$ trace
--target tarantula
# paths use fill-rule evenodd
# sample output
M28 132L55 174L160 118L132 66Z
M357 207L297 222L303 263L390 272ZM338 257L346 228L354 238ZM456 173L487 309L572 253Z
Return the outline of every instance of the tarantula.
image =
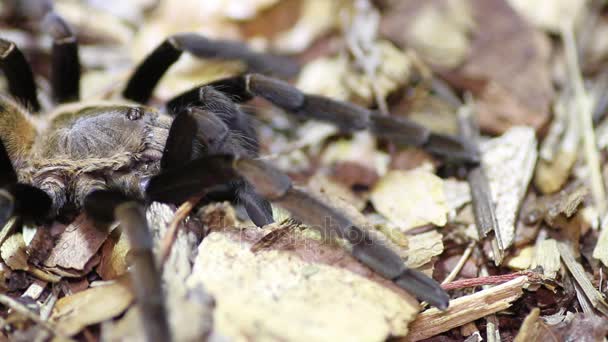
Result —
M397 254L339 210L305 191L292 186L289 177L257 158L257 140L248 116L238 105L258 96L294 115L332 122L345 133L368 129L376 135L396 143L420 146L437 155L460 163L478 163L477 151L458 138L437 134L406 120L380 114L357 105L303 93L286 82L257 73L249 73L198 86L173 98L162 109L146 106L156 85L167 70L185 52L203 58L240 59L254 72L294 75L298 68L286 58L254 52L241 43L208 39L199 35L188 33L171 36L150 53L135 70L122 93L125 100L90 103L79 99L80 67L76 37L63 19L51 11L44 20L53 38L51 78L52 97L59 106L42 114L32 70L15 43L0 38L0 67L6 77L10 95L1 95L0 101L0 225L15 214L27 220L53 219L69 208L84 209L89 216L101 222L120 220L126 227L145 228L145 218L141 210L131 210L152 201L178 204L203 191L207 194L230 194L243 205L254 223L260 227L273 222L270 200L286 208L298 219L313 226L332 230L331 234L344 238L352 244L352 255L372 269L418 297L440 308L447 308L449 298L437 283L421 273L406 268ZM326 219L332 219L332 227L326 227Z

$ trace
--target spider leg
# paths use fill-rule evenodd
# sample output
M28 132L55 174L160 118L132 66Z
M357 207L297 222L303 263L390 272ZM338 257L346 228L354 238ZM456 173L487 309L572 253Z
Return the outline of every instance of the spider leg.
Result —
M207 107L193 107L185 109L176 116L171 126L161 161L161 169L165 170L180 167L192 160L211 154L222 153L244 155L253 155L242 140L248 133L237 134L240 130L244 133L247 129L242 127L239 116L244 116L235 105L221 94L210 88L202 91L204 97L217 97L217 101L207 101ZM216 190L216 192L228 192L234 198L243 204L250 218L256 225L261 226L274 222L270 203L265 199L257 194L245 181L239 179L228 182L228 186ZM192 196L180 197L178 191L175 199L167 202L180 203Z
M123 94L126 99L145 104L149 99L156 85L169 67L177 61L183 52L187 52L199 58L241 60L246 64L249 71L275 74L288 77L298 72L298 68L295 63L285 58L265 53L255 52L241 42L222 40L215 40L193 33L184 33L174 35L168 38L149 54L139 66L129 80Z
M248 158L238 158L228 155L215 155L192 161L182 167L170 170L152 178L147 189L147 195L149 199L163 201L171 199L177 194L187 197L195 189L209 189L241 177L251 184L258 194L276 203L291 212L294 217L329 236L336 235L350 241L353 256L376 272L417 297L441 309L448 308L449 297L437 282L417 271L406 268L400 256L389 247L380 239L368 231L357 226L349 216L319 197L292 186L291 180L287 175L264 162Z
M33 221L47 218L52 205L52 200L45 192L33 186L27 184L19 183L16 173L9 156L2 142L0 140L0 227L3 227L11 216L18 215L27 221Z
M220 92L224 92L235 101L247 101L256 96L260 97L296 116L329 122L334 124L342 131L348 133L367 129L377 136L401 145L408 145L420 147L446 160L462 163L478 164L479 160L478 152L472 144L458 137L435 133L424 127L406 119L393 116L382 115L374 111L346 102L335 100L322 96L306 94L284 81L258 74L249 74L220 80L207 85ZM194 96L196 87L177 96L168 102L168 107L177 110L186 103L201 101L200 95L197 101Z
M120 222L123 232L127 235L131 248L130 252L133 257L133 266L131 270L131 279L142 317L148 341L171 341L171 335L167 318L163 293L161 286L161 277L153 252L153 241L148 226L144 210L140 204L130 200L119 192L98 190L89 194L85 200L85 210L88 216L100 223L107 224L116 221Z
M21 103L32 109L35 113L40 110L40 104L38 100L36 86L32 70L24 55L13 42L6 40L0 38L0 68L4 73L7 80L10 94Z
M43 25L50 33L53 39L51 78L51 83L53 98L58 103L62 103L74 101L78 101L80 96L80 87L79 83L81 74L77 39L69 25L60 16L53 12L49 12L44 19Z

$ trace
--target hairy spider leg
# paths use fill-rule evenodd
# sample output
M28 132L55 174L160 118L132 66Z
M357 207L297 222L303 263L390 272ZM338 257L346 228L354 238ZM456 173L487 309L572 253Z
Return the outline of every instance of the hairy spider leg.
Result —
M137 303L139 305L147 341L171 341L171 334L167 318L165 301L161 285L161 276L160 271L156 265L156 260L153 253L153 240L147 222L144 209L141 204L131 200L118 191L98 190L89 194L85 200L84 205L86 213L98 223L107 224L117 220L121 225L123 231L127 236L131 247L130 252L132 256L132 265L130 272Z
M315 119L332 123L342 131L347 133L363 130L368 130L379 137L400 145L407 145L420 147L450 162L469 164L479 164L479 153L471 143L458 137L436 133L407 119L383 115L376 112L351 103L331 99L327 97L303 93L295 87L284 81L259 74L248 74L248 75L232 77L216 81L202 87L212 87L218 91L223 92L234 101L241 102L247 101L257 96L262 98L296 116L306 119ZM195 96L201 87L199 86L180 94L169 101L167 107L173 111L178 111L189 103L197 103Z
M256 154L247 148L247 143L241 140L247 137L238 135L238 130L231 130L222 119L223 114L234 115L226 110L239 110L230 100L223 99L227 107L229 103L233 108L225 108L222 104L203 107L193 107L185 109L176 116L170 129L161 161L161 169L166 170L180 167L191 161L210 154L234 154L251 156ZM234 179L229 182L223 182L221 187L215 189L215 193L208 192L209 197L218 197L218 193L223 193L230 199L235 199L243 204L251 220L260 227L274 222L270 203L265 199L257 194L243 179ZM174 199L166 202L180 203L186 200L191 196L181 197L178 193L174 193ZM225 96L220 93L216 93L221 98Z
M52 98L58 103L64 103L74 101L78 101L80 97L80 86L81 68L79 59L77 39L69 25L58 15L54 12L49 12L44 19L43 25L53 38L51 77Z
M255 52L243 43L234 41L210 39L194 33L184 33L174 35L168 38L150 53L139 65L129 80L123 94L124 98L144 104L148 102L154 89L163 75L179 58L183 52L187 52L197 57L207 59L240 60L245 64L250 72L271 73L283 77L291 77L299 71L299 67L292 61L286 58L270 54Z
M34 112L40 111L40 104L38 100L36 86L32 70L24 55L14 43L0 38L0 66L7 80L8 84L9 92L14 99Z
M441 309L448 308L450 298L437 282L421 273L406 267L398 254L368 231L359 227L344 213L319 197L300 189L293 187L290 178L284 173L262 161L248 158L240 158L229 155L214 155L192 161L181 167L170 169L152 178L147 189L148 200L161 201L172 200L177 193L185 199L197 189L208 189L236 178L244 177L257 193L288 210L297 219L329 236L336 235L350 241L353 256L376 272L417 297Z
M52 199L43 191L30 185L18 182L17 174L2 141L0 141L0 227L3 227L11 216L17 215L27 221L39 221L47 218L52 205Z

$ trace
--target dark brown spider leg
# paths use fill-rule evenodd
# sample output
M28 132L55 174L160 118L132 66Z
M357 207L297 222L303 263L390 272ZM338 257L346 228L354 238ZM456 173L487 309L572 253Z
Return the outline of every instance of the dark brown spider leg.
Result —
M270 73L278 76L287 77L295 75L299 68L294 62L286 58L264 53L259 53L252 50L246 45L240 42L210 39L194 33L183 33L169 37L144 59L129 80L123 94L124 98L145 104L150 98L155 87L161 78L171 65L177 61L183 52L187 52L197 57L201 58L231 60L239 60L245 63L249 71L253 72Z
M80 97L80 78L81 74L77 40L72 30L65 20L52 11L46 15L42 25L48 30L53 38L51 80L51 86L54 100L58 103L62 103L74 101L78 101Z
M153 200L165 200L173 196L173 192L182 193L184 189L195 186L200 188L210 189L219 184L231 181L239 177L244 177L255 189L257 193L288 210L297 219L321 231L327 236L337 235L349 241L352 246L353 256L376 272L417 297L441 309L448 308L450 298L437 282L417 271L406 268L399 255L370 232L357 226L346 214L322 199L307 192L293 187L290 179L287 175L262 161L245 158L240 159L225 155L216 155L193 161L179 169L174 169L153 178L148 188L148 197Z
M46 219L52 205L51 198L43 191L35 187L25 184L19 183L13 166L10 158L2 142L0 140L0 227L3 227L9 218L14 215L19 215L27 221L34 221Z
M37 96L36 86L32 70L25 58L23 54L14 43L0 38L0 67L7 79L10 94L21 103L36 112L40 110L40 105Z
M222 94L210 88L204 88L200 90L201 103L201 107L193 107L182 110L175 118L170 130L161 162L161 167L164 171L170 168L179 167L192 160L211 154L222 154L255 155L255 151L251 151L250 146L257 142L245 114L239 111L236 105ZM258 226L263 226L273 222L271 205L267 200L260 196L243 180L237 180L229 183L223 189L216 189L215 193L209 193L209 198L217 197L218 193L222 193L226 197L237 200L243 204L251 220Z
M132 259L131 279L137 302L139 306L147 341L171 341L171 335L167 318L161 282L161 277L153 252L153 241L148 226L144 210L140 204L129 200L119 192L109 191L95 191L90 194L85 201L85 210L90 217L101 223L108 223L115 220L120 222L123 231L127 236L131 247L130 252Z
M474 164L479 163L479 155L474 146L458 137L432 133L429 129L408 120L391 116L386 116L350 103L334 100L326 97L306 94L284 81L257 74L246 75L246 82L247 90L253 95L261 97L279 107L299 116L331 122L345 132L350 132L368 129L378 137L385 138L398 144L418 146L447 160Z
M222 79L203 85L199 85L176 96L167 102L166 107L170 113L177 113L182 109L189 106L201 104L200 94L203 87L210 87L225 94L232 102L241 103L251 100L254 96L247 91L245 76L241 75Z

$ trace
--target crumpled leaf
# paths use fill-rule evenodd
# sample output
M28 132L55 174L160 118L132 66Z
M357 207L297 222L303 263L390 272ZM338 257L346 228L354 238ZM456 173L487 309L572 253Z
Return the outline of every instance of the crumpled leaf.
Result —
M387 218L404 231L423 225L431 223L438 226L446 225L448 209L442 179L429 172L418 170L407 171L393 170L380 179L372 191L370 199L376 210Z
M341 248L324 244L308 238L292 236L282 250L261 250L253 254L250 249L253 243L261 238L264 230L253 228L244 230L227 230L212 233L203 240L191 275L187 282L188 286L204 285L215 298L214 331L230 339L280 339L294 341L305 341L321 339L336 340L351 340L355 337L359 340L383 340L390 336L404 336L407 332L407 325L414 317L418 309L415 301L388 281L381 278L357 262Z
M122 282L117 282L109 285L94 287L70 296L63 297L57 301L50 318L50 321L55 323L58 329L67 335L71 336L76 334L89 325L99 323L112 318L122 313L133 301L133 296L127 284Z

